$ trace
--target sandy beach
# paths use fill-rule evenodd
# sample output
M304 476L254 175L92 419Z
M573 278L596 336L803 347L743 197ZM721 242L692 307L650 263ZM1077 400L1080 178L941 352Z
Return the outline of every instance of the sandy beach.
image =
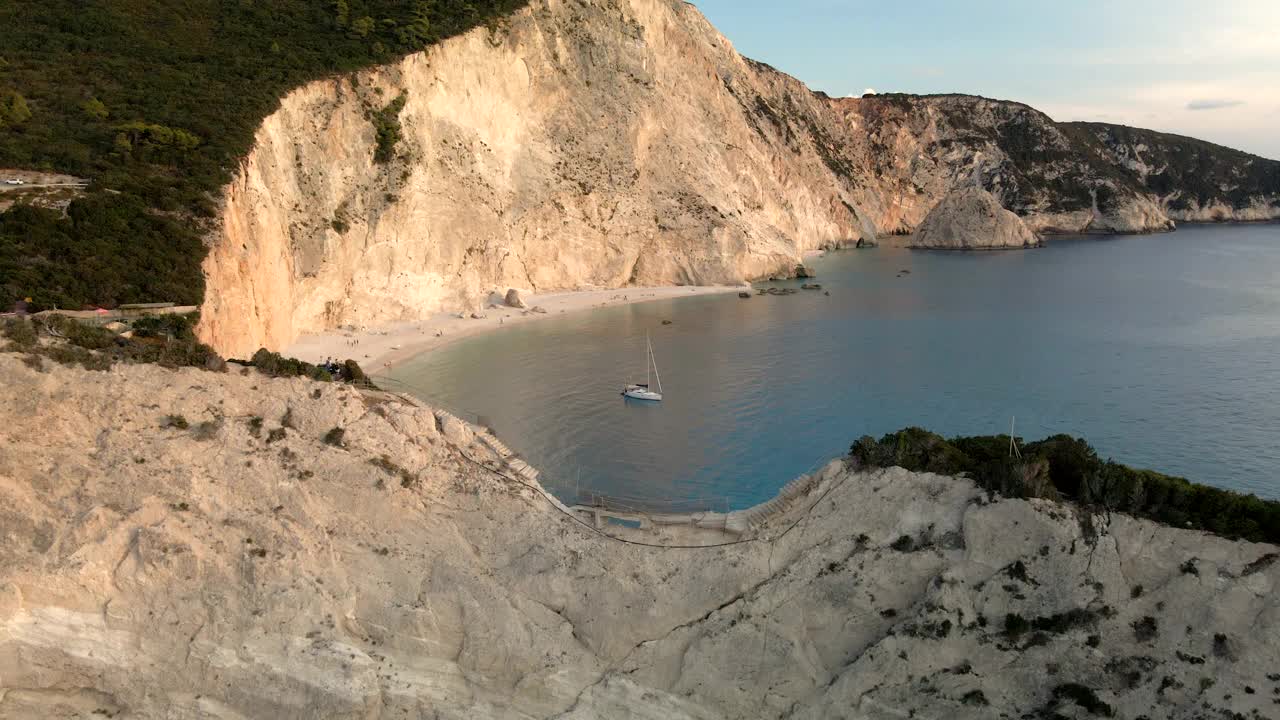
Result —
M744 285L732 286L643 287L551 293L524 296L526 310L499 305L483 311L484 318L460 317L458 312L439 313L427 319L351 330L339 329L320 334L304 335L284 350L284 354L310 362L321 362L327 358L356 359L368 373L381 373L412 357L479 334L578 311L681 297L738 292L749 288ZM544 309L545 313L531 311L534 307Z

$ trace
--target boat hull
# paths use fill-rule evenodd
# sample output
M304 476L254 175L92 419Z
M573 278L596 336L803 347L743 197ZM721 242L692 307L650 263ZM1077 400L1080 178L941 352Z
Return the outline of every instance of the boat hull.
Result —
M631 399L652 402L660 402L662 399L662 394L654 391L643 388L627 388L622 393L624 397Z

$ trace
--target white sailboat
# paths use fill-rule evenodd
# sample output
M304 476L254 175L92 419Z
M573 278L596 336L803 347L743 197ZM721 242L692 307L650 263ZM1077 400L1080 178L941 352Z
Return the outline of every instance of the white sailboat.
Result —
M646 382L642 384L627 384L622 392L625 397L638 400L658 402L663 399L661 382L651 344L648 335L646 335ZM650 372L657 381L657 391L650 388Z

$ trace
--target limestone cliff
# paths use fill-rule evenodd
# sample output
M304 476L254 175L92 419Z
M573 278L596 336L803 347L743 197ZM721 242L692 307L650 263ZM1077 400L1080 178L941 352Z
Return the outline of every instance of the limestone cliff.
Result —
M281 348L299 334L349 323L379 323L474 306L496 288L544 290L631 284L732 283L793 268L803 250L873 239L877 229L854 210L850 184L814 133L794 137L769 121L770 108L783 108L816 130L835 125L823 102L796 80L742 59L693 7L677 0L540 0L499 27L479 29L387 67L305 86L287 96L258 132L255 147L226 193L221 225L204 268L209 281L201 335L222 352L241 356L261 346ZM389 162L376 163L377 139L372 117L390 105L403 135ZM401 110L390 104L403 95Z
M862 174L876 181L854 198L884 233L910 233L933 207L955 187L974 183L986 189L1038 233L1092 233L1165 231L1174 229L1174 221L1270 220L1280 218L1280 163L1190 138L1100 123L1059 123L1025 104L966 95L919 95L888 94L830 100L833 110L843 118L850 153Z
M1018 214L1038 233L1070 232L1141 232L1173 229L1173 224L1148 194L1119 179L1110 164L1102 164L1081 151L1075 138L1043 113L1023 104L962 95L920 96L882 95L832 100L833 107L843 116L868 172L880 180L875 190L884 199L872 214L882 232L910 233L933 207L955 187L974 184L989 190L1004 206Z
M859 474L833 462L797 497L742 536L715 530L615 531L645 543L746 541L705 550L662 550L608 540L556 511L535 486L505 480L471 461L502 467L490 438L428 409L363 397L348 387L247 375L120 365L104 374L54 365L39 373L11 354L0 354L0 371L13 391L0 394L0 715L15 720L198 718L704 718L1101 717L1271 717L1280 688L1280 564L1275 547L1230 541L1115 515L1090 515L1065 504L992 498L966 480L890 470Z
M949 194L929 213L911 238L910 246L916 248L966 250L1026 248L1040 246L1040 239L1016 214L1003 208L989 192L976 185L956 190Z
M1123 126L1099 123L1070 123L1065 124L1083 138L1082 142L1093 145L1096 153L1120 167L1134 183L1154 195L1165 212L1174 220L1191 222L1264 221L1280 219L1280 163L1246 153L1188 137Z
M261 346L279 350L304 332L420 318L439 311L473 310L491 293L513 287L537 291L597 286L734 283L792 270L806 249L874 241L878 234L909 233L955 188L980 185L1036 232L1163 232L1177 219L1264 219L1280 216L1280 164L1188 139L1112 126L1061 124L1025 105L960 95L830 98L767 65L745 59L694 8L679 0L537 0L502 23L458 36L395 64L307 85L289 94L262 124L253 149L224 193L220 227L210 241L200 336L224 354L244 356Z

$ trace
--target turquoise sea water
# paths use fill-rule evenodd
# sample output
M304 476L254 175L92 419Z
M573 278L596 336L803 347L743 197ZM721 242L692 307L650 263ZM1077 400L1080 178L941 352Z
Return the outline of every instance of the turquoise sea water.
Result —
M813 263L825 291L782 297L707 296L616 307L555 317L467 340L407 363L392 373L431 400L481 416L514 449L542 471L544 482L567 498L579 488L658 502L681 499L738 509L769 498L789 479L844 451L855 438L917 425L946 434L1004 433L1015 415L1018 434L1031 440L1062 431L1087 438L1104 457L1270 498L1280 497L1280 225L1186 226L1174 234L1096 239L1053 239L1045 250L956 254L881 248L833 253ZM625 380L643 377L645 332L651 334L666 396L661 405L627 402L618 394Z

